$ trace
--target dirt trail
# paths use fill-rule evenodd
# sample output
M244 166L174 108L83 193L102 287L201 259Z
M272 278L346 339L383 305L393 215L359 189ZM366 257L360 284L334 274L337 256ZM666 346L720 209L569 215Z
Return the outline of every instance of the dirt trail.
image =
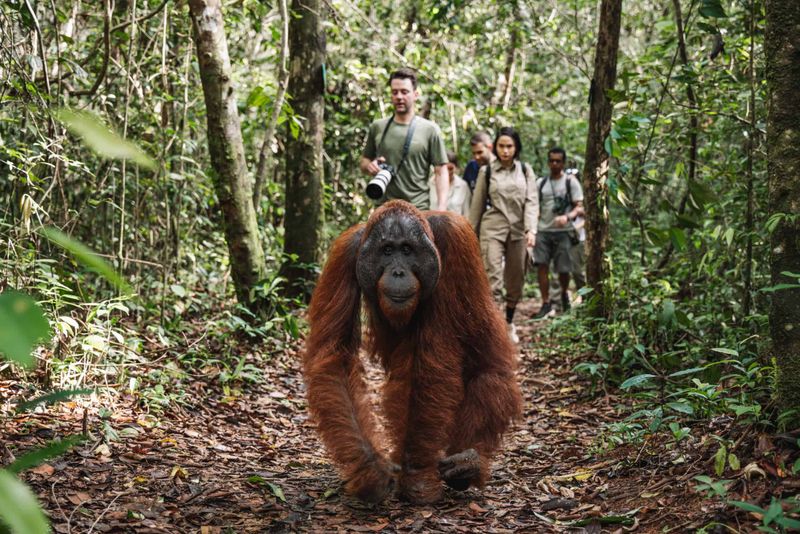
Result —
M273 356L269 363L252 362L266 368L264 381L225 393L215 377L198 376L181 386L188 391L187 404L160 415L147 415L131 396L120 395L106 420L98 418L96 408L90 409L87 423L95 440L24 475L40 496L58 533L116 532L158 533L292 532L509 532L620 531L653 532L672 527L681 532L708 513L701 510L699 498L685 488L686 481L701 470L688 461L672 464L645 446L640 449L621 448L603 456L595 455L601 424L618 419L614 409L619 399L607 395L588 396L588 383L577 378L571 370L575 362L548 353L538 337L538 326L523 324L533 308L520 309L522 344L520 379L525 398L525 415L506 440L505 452L496 459L492 479L484 491L448 492L442 502L434 506L414 506L394 499L371 509L339 493L339 481L306 418L296 354L288 350ZM81 431L84 411L80 402L62 404L45 413L4 419L0 434L6 436L0 454L9 457L55 437ZM19 393L11 382L0 382L0 402ZM111 427L119 438L106 442Z

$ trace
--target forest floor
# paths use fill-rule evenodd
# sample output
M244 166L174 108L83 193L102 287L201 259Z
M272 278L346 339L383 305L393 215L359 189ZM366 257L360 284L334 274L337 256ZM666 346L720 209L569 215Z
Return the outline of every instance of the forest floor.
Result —
M179 384L167 384L164 389L182 388L186 395L161 413L150 412L135 397L120 390L103 410L97 410L98 398L65 402L38 413L0 417L0 463L6 463L29 449L58 437L88 431L90 439L69 453L26 472L22 477L36 490L58 533L130 532L141 533L370 532L689 532L718 521L730 526L724 531L751 532L754 517L726 512L720 500L695 491L693 476L712 473L716 449L705 438L714 428L699 428L677 445L656 437L634 446L609 447L604 424L620 421L629 408L615 392L591 392L591 384L571 371L581 355L556 354L541 337L543 323L526 321L537 305L528 302L519 312L521 343L519 378L525 401L524 416L506 437L504 452L495 459L492 479L484 490L448 491L444 500L436 505L418 506L392 499L370 508L341 493L339 480L307 419L298 359L299 346L264 356L251 347L248 362L263 368L263 380L224 388L213 370L195 373ZM735 481L736 499L758 499L770 491L767 477ZM11 399L31 395L16 382L0 379L0 406L10 406ZM775 447L754 437L755 447Z

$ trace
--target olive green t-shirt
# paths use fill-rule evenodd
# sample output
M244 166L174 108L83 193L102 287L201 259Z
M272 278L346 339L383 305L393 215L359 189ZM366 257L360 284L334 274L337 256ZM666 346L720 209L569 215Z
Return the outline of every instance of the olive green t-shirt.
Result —
M380 148L378 145L389 118L379 119L370 125L362 155L372 160L380 156L384 157L388 163L395 168L396 175L390 182L381 203L391 199L399 199L406 200L422 210L430 209L428 179L431 172L431 167L447 164L446 149L440 128L434 123L417 115L413 138L403 166L397 171L398 166L402 158L403 149L409 125L392 122Z

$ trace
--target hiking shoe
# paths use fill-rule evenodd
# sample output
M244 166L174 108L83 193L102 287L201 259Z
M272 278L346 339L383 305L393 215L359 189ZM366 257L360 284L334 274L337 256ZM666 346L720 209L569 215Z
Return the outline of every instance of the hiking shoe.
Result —
M507 323L507 328L510 340L515 344L518 344L520 340L516 332L516 328L514 324L512 323Z
M554 311L551 302L547 302L543 303L540 309L533 317L533 319L538 320L555 315L555 311Z
M561 304L562 310L564 313L568 312L571 308L570 298L568 293L563 293L561 296Z

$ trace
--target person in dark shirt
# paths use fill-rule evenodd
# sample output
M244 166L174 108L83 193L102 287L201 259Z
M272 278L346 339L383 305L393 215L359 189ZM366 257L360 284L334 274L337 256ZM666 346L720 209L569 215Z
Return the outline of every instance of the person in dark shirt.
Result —
M492 139L486 131L481 131L474 134L470 141L471 151L473 155L473 159L468 162L464 169L463 180L467 182L471 191L474 191L480 167L489 163L494 160L493 147Z

